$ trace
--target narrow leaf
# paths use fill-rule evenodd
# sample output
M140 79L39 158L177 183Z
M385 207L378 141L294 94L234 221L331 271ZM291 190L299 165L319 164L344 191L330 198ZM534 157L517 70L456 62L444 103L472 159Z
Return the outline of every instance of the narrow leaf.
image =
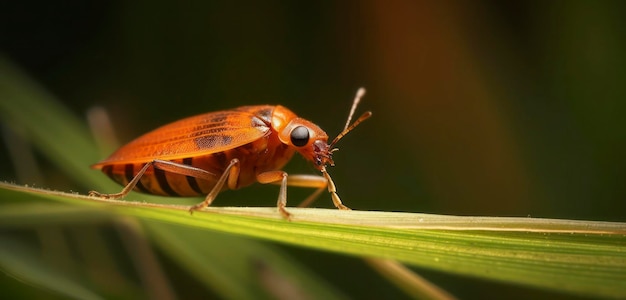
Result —
M78 195L46 192L1 184L7 194L26 193L76 205L85 205L146 220L150 220L271 240L283 243L357 256L391 259L426 268L482 278L592 296L615 297L626 297L626 239L626 223L525 218L512 218L466 217L402 213L289 208L294 216L292 223L282 219L274 208L223 208L213 207L190 216L187 207L159 205L135 202L103 200Z

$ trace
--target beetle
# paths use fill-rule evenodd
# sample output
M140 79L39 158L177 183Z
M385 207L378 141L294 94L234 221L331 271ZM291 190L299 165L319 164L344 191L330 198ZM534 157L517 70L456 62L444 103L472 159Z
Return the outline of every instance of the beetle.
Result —
M235 190L257 182L265 184L270 183L280 185L277 208L283 217L290 220L291 214L285 209L287 198L287 186L309 187L318 189L305 202L317 196L326 187L337 209L350 210L341 201L333 181L325 167L335 165L331 155L336 151L335 144L350 131L373 114L369 110L350 125L354 112L366 90L361 87L357 92L343 131L329 143L327 134L315 124L298 116L284 106L276 105L245 106L228 110L207 113L182 119L158 128L139 137L120 148L107 158L93 165L92 168L101 170L109 177L125 187L120 193L108 194L91 191L90 196L116 199L123 198L132 190L159 195L184 197L206 195L204 201L190 207L190 212L202 209L210 205L219 192L228 189ZM293 156L297 151L311 163L322 175L289 175L281 169Z

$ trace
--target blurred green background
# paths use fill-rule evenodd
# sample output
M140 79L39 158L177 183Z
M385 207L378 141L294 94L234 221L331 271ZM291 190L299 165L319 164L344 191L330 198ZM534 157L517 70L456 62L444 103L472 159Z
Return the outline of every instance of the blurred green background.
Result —
M342 129L355 91L360 85L369 89L358 112L371 109L375 115L341 141L331 173L344 203L353 209L500 216L522 216L619 221L625 221L626 183L626 117L626 2L593 1L536 1L514 2L488 1L368 1L270 2L68 1L61 3L41 1L9 1L0 6L0 51L55 95L79 117L95 105L109 110L118 139L123 143L155 127L194 114L252 104L281 104L323 127L332 137ZM17 176L6 147L0 147L0 179L86 193L90 188L66 180L42 160L42 173ZM274 206L277 188L256 186L220 195L214 205L237 206ZM287 169L291 174L316 172L297 156ZM359 263L332 256L323 259L361 270ZM289 204L294 205L309 192L291 189ZM333 207L328 195L321 196L314 206ZM316 252L304 251L303 257L325 256ZM478 295L483 284L472 281ZM454 290L457 285L450 282L445 288ZM468 286L457 288L468 293Z

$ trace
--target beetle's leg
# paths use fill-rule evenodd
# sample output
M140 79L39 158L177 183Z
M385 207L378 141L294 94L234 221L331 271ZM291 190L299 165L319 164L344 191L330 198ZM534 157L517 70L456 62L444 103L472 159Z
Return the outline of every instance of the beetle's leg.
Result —
M188 176L200 179L209 180L215 180L217 177L217 175L202 169L188 165L174 162L170 161L158 160L154 160L152 163L154 167L162 170L168 172Z
M205 200L191 207L189 211L192 213L193 211L200 210L210 205L217 195L222 189L228 179L228 185L231 189L236 185L239 175L240 168L239 167L239 160L235 158L230 161L230 162L218 180L213 188L205 198Z
M281 186L278 202L277 204L279 212L289 219L291 215L285 210L286 204L286 192L287 186L305 187L312 188L316 188L316 190L301 203L298 207L305 207L315 200L323 190L327 188L331 195L334 204L338 209L345 210L351 210L343 204L336 192L336 188L331 178L326 172L322 172L326 176L308 175L288 175L282 171L270 171L257 175L257 181L263 183L280 184Z
M146 163L126 186L122 190L121 192L113 194L105 194L90 190L89 195L98 197L116 199L122 198L132 191L150 166L169 172L193 177L208 180L215 180L216 175L205 170L191 166L174 162L161 160L153 160L153 161Z
M264 184L268 183L279 184L281 185L278 198L277 205L278 210L286 219L290 220L291 214L285 209L286 205L287 198L286 194L287 192L287 188L288 176L286 172L282 171L267 171L269 172L264 172L257 175L257 182Z
M119 199L124 197L133 190L141 178L149 167L152 166L153 162L147 162L139 171L127 185L123 188L121 192L118 193L106 194L95 191L90 191L88 196L93 196L102 198L111 199Z
M337 189L335 186L335 184L328 174L324 168L321 174L325 176L309 175L291 175L288 180L287 185L313 188L318 188L315 192L302 201L299 207L305 207L315 200L324 189L324 188L328 188L330 195L333 200L333 204L339 209L344 210L350 210L350 208L342 204L341 200L337 194Z
M298 207L305 207L315 200L320 193L324 188L328 188L328 192L329 192L334 204L338 209L345 210L350 210L350 208L342 204L341 200L337 194L337 189L335 186L335 184L326 171L326 169L322 169L322 176L312 175L290 175L286 185L293 186L305 187L314 188L318 189L314 192L303 201Z
M315 199L326 187L331 195L332 200L334 204L338 209L345 210L351 210L347 206L343 205L339 197L334 183L324 168L322 171L323 176L311 175L294 175L290 176L289 180L288 185L293 186L308 187L313 188L317 188L317 190L303 201L299 206L301 207L305 207L315 200Z
M351 209L344 205L343 204L341 200L337 193L336 187L330 176L327 172L325 168L322 168L321 172L324 177L328 182L328 190L331 195L332 200L334 204L338 209L343 210L349 210Z
M295 175L291 175L288 177L287 184L289 186L311 188L317 189L297 206L299 207L308 207L311 203L317 199L322 192L326 189L327 185L327 181L324 177L316 175L300 174Z

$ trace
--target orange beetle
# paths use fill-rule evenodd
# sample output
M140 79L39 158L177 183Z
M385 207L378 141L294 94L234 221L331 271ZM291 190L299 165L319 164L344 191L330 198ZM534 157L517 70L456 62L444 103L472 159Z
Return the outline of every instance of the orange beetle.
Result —
M240 107L235 109L208 113L187 118L165 125L134 140L119 149L106 159L93 165L93 169L100 169L113 180L126 187L118 194L102 194L92 190L89 195L106 198L122 198L132 190L167 196L190 196L207 195L204 201L190 208L190 212L208 207L220 191L227 189L236 189L250 185L255 182L280 184L277 206L279 212L287 219L292 215L285 209L287 185L318 188L309 198L316 197L326 186L337 209L349 210L340 200L333 182L326 170L327 165L335 166L331 154L337 150L334 146L341 138L360 123L371 116L371 112L366 112L350 126L350 120L365 90L361 87L357 93L344 129L331 143L327 143L328 135L314 123L298 117L286 107L265 105ZM281 169L292 157L296 151L312 163L323 175L289 175Z

